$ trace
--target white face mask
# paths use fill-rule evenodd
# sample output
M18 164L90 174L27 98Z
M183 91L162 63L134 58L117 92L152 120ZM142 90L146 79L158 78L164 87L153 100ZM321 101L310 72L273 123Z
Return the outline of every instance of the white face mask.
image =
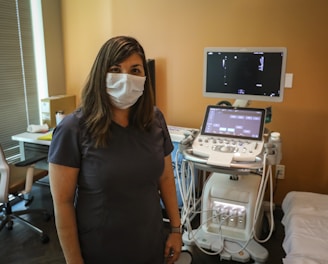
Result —
M126 109L133 105L143 93L146 77L143 77L129 74L119 73L107 73L106 81L107 93L109 94L112 101L113 105L120 109Z

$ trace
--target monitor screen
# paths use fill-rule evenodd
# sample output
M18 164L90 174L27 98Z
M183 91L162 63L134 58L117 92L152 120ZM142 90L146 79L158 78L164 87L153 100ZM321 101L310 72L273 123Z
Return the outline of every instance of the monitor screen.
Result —
M264 126L265 116L265 109L253 108L230 107L226 107L215 105L209 105L206 110L206 112L201 132L202 135L214 136L223 137L230 137L234 138L245 139L262 140Z
M287 49L283 47L220 47L208 47L204 49L204 72L203 95L206 97L210 97L257 101L262 101L281 102L283 99L283 94L285 82L285 76Z

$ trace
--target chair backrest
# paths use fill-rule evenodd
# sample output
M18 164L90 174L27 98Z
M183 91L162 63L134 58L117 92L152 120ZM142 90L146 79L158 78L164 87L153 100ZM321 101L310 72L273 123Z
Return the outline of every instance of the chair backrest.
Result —
M4 152L1 145L0 146L0 203L3 203L8 202L8 193L9 183L10 171L9 166L6 159Z

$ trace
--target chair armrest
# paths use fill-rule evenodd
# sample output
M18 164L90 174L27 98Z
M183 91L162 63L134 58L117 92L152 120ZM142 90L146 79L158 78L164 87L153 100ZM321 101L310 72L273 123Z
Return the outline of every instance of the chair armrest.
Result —
M15 163L14 165L18 167L23 167L31 165L36 163L37 162L47 158L47 154L40 154L38 155L37 155L33 157L20 162Z

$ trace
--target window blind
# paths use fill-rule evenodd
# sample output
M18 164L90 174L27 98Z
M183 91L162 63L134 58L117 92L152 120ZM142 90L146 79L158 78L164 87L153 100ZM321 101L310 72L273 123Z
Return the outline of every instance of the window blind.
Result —
M33 44L33 36L31 15L30 0L0 0L0 143L5 151L7 157L18 155L19 151L17 142L11 140L12 135L26 131L28 124L39 124L39 119L38 98L35 66Z

